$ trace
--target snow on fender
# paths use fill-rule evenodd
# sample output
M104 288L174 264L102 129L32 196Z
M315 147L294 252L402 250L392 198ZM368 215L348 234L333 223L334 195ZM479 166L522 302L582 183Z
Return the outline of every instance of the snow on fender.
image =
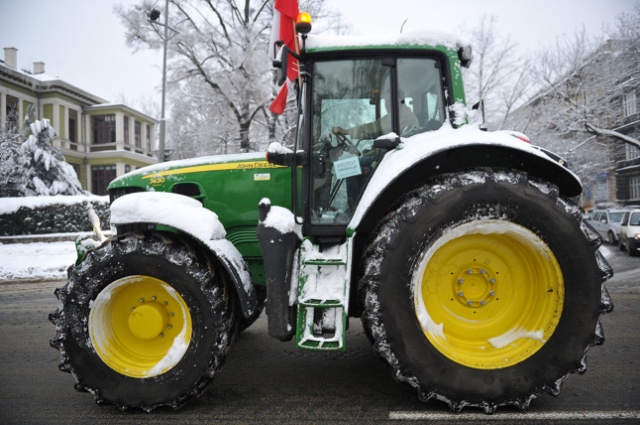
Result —
M251 317L256 311L257 300L248 270L242 256L232 243L225 239L226 231L215 213L203 207L200 202L189 197L168 192L140 192L126 195L115 200L111 206L111 223L117 225L139 223L151 223L169 226L182 231L203 242L220 260L222 265L227 271L237 291L242 311L245 318Z
M196 200L183 195L165 192L140 192L126 195L115 200L111 206L111 223L115 225L138 223L154 223L173 227L204 241L215 239L223 239L226 235L226 231L215 213L203 207L201 203Z

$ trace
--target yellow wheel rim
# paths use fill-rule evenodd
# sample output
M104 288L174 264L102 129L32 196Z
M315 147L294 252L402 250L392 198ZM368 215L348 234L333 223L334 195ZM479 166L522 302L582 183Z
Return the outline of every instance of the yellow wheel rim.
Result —
M531 231L515 223L489 219L461 225L446 232L427 250L414 277L413 284L414 305L418 321L426 337L439 352L456 363L479 369L500 369L518 364L536 353L552 335L561 317L564 298L564 281L558 262L546 243Z
M148 276L136 275L117 280L108 285L94 300L89 317L89 331L92 344L97 354L107 366L123 375L140 378L155 376L168 371L178 363L185 353L191 338L192 328L191 315L183 298L168 284L160 280Z

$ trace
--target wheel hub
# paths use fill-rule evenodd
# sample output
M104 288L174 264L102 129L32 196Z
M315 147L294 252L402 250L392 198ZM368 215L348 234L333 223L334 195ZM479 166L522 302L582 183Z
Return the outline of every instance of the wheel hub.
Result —
M146 303L139 307L133 307L128 322L131 333L138 338L145 340L150 340L157 337L164 337L163 332L169 323L169 314L165 308L156 302Z
M486 305L495 297L495 293L496 279L488 271L483 268L474 267L470 267L465 270L460 272L456 280L457 288L456 296L459 301L466 306L471 307L482 307Z

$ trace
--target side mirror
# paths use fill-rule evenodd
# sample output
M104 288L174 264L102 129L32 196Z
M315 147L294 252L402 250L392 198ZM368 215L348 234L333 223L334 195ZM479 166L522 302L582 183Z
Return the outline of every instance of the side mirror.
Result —
M284 147L278 142L271 143L265 156L268 163L287 167L306 166L306 157L303 151L294 152L289 149Z
M471 46L463 46L465 47L460 47L458 51L458 56L462 67L467 68L469 68L470 65L472 60L473 55L472 54L472 50Z
M373 144L373 148L383 149L387 150L391 150L396 149L399 145L401 141L399 136L394 138L384 138L382 137L375 140L374 140Z
M274 68L278 68L277 77L277 85L279 86L283 85L286 80L287 76L288 62L288 54L289 48L282 41L278 41L274 43L274 56L275 58L272 63ZM279 51L275 52L279 46L280 47Z

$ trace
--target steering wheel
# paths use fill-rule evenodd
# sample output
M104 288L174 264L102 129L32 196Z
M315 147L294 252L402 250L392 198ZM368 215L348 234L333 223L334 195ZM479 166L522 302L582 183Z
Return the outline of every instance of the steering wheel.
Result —
M359 150L356 144L355 144L343 134L340 134L334 133L338 142L338 146L343 146L348 152L358 156L361 156L362 154Z

